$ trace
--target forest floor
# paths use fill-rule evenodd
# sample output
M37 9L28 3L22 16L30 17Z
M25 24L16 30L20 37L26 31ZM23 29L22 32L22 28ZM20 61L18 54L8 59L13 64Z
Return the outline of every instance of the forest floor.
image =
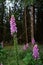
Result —
M14 47L13 45L11 46L6 46L3 48L7 51L8 55L6 63L8 60L8 64L5 65L16 65L14 61L15 60L14 55L15 57L15 53L14 50L15 52ZM43 44L38 44L39 50L43 57ZM19 45L18 43L18 53L22 51L23 45ZM24 65L24 62L23 64L22 59L19 60L19 65ZM31 47L31 44L30 45ZM22 53L22 55L23 55L23 54Z

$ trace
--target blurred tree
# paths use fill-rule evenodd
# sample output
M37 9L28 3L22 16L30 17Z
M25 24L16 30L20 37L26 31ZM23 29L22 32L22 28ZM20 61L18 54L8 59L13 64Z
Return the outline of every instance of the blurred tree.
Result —
M0 42L4 41L3 40L3 20L4 8L4 0L2 1L0 0Z
M43 0L36 0L35 7L36 8L37 8L36 12L38 13L36 13L37 17L36 29L36 33L35 38L36 36L36 41L43 43L43 29L42 31L43 25Z

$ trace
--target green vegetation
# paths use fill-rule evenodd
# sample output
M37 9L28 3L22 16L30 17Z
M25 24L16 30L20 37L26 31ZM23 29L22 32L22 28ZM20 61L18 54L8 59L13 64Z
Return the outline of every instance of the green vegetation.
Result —
M28 48L27 51L22 50L23 45L21 46L22 45L18 45L18 55L19 61L19 65L28 65L30 62L30 65L35 65L37 61L37 63L39 62L39 64L37 65L43 65L43 64L40 63L43 63L43 52L40 50L43 50L43 45L39 45L40 51L40 55L41 59L39 60L38 61L33 60L32 55L32 54ZM0 62L3 62L4 65L18 65L16 64L17 62L15 60L15 52L17 51L14 50L14 46L8 46L4 47L1 51L0 49Z

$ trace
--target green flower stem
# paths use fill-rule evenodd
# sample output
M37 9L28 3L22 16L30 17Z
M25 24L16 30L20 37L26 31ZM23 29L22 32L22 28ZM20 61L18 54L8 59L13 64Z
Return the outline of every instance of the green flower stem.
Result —
M17 38L18 37L14 36L14 44L15 54L15 58L17 65L19 65L18 53L18 45Z

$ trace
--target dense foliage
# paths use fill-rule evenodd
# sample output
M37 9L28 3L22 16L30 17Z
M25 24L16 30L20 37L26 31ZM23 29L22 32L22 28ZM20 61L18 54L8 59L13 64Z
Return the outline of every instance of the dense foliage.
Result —
M20 49L21 48L17 48L19 49L18 53L19 61L19 65L29 65L27 64L32 65L38 64L39 65L43 65L43 55L41 51L40 53L40 59L36 60L38 61L34 60L33 56L32 58L32 53L30 49L29 48L25 51ZM16 65L16 60L15 62L16 58L15 60L15 54L16 50L15 52L13 47L7 47L9 48L5 47L3 50L1 47L0 54L0 64L2 61L3 65L13 65L11 64L15 65L14 64ZM19 47L19 46L18 45L18 47Z

